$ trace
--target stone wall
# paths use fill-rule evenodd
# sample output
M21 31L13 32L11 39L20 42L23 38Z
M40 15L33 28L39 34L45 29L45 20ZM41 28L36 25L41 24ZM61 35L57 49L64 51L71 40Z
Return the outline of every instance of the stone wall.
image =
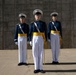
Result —
M0 38L0 49L14 49L18 47L16 46L15 45L13 40L14 38L15 25L19 22L18 18L18 14L21 13L25 13L27 16L28 17L27 22L29 24L32 22L30 21L34 21L33 15L32 14L33 10L37 8L41 9L44 13L44 15L43 20L46 21L47 25L51 19L50 17L50 13L54 11L57 11L59 13L59 17L58 18L61 22L62 23L63 37L63 43L62 47L65 48L76 48L76 24L75 26L76 22L76 0L0 0L0 35L1 33ZM29 45L28 48L30 48ZM49 46L48 47L49 49Z

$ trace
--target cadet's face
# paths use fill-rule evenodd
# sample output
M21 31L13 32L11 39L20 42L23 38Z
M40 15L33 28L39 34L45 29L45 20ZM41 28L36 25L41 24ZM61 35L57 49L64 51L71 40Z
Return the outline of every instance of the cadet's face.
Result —
M41 15L35 15L35 20L40 20L41 19Z
M20 18L20 22L23 23L27 22L26 21L26 19L24 18Z
M55 21L57 20L57 17L56 16L52 16L52 20Z

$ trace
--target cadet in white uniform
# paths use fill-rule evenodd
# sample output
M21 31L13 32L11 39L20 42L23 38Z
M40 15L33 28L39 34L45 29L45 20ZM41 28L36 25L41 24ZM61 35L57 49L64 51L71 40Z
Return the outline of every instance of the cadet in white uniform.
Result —
M51 12L52 21L49 23L48 28L48 39L50 40L52 52L52 59L53 59L52 63L54 64L58 64L59 62L58 63L58 58L60 50L60 44L62 37L62 30L61 23L58 21L57 20L58 13L57 12L53 12L52 14Z
M32 24L31 22L29 31L30 39L30 44L32 41L32 51L34 62L35 68L34 73L39 73L37 72L45 73L42 67L43 61L42 63L43 59L41 58L43 58L44 44L44 38L43 40L44 37L47 38L47 31L46 33L47 30L46 23L42 21L41 22L41 18L43 14L43 12L39 9L37 9L33 11L34 16L35 18L35 20Z
M16 25L16 27L14 39L15 44L18 44L18 55L19 61L18 66L25 65L27 65L26 61L26 57L27 43L27 38L29 31L29 27L26 23L26 15L22 13L18 15L20 16L19 17L20 23Z

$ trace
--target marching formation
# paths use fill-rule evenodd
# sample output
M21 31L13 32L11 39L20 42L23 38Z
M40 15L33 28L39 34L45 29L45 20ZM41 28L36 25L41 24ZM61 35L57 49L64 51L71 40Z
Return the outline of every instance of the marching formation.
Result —
M15 44L18 45L18 62L19 60L18 66L24 65L28 65L27 60L27 39L28 39L30 44L32 47L32 52L34 63L34 73L40 73L38 72L45 73L45 71L43 69L43 58L44 48L44 44L47 44L47 41L51 42L50 43L51 48L52 52L52 64L57 64L59 63L58 56L59 58L60 46L62 42L62 28L61 24L57 19L58 13L56 12L54 12L50 14L52 21L49 22L48 27L44 21L42 21L43 13L40 9L35 9L33 12L33 14L35 19L29 26L26 22L27 16L24 14L23 13L19 14L19 18L20 24L19 22L16 26L15 32L14 39Z

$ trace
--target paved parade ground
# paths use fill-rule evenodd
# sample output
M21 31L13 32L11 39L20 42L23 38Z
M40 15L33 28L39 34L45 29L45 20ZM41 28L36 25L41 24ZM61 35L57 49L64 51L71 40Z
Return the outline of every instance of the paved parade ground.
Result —
M45 62L44 60L42 61L46 63L43 65L43 69L44 69L46 73L44 73L44 75L76 75L76 49L61 49L60 56L59 55L59 60L60 64L56 65L51 64L52 60L51 50L49 49L45 49ZM0 75L34 75L33 70L34 70L34 66L33 61L32 54L31 50L28 50L27 52L27 56L28 60L27 63L28 61L28 66L17 66L18 62L18 51L16 50L0 50ZM35 75L43 75L42 73L38 73Z

